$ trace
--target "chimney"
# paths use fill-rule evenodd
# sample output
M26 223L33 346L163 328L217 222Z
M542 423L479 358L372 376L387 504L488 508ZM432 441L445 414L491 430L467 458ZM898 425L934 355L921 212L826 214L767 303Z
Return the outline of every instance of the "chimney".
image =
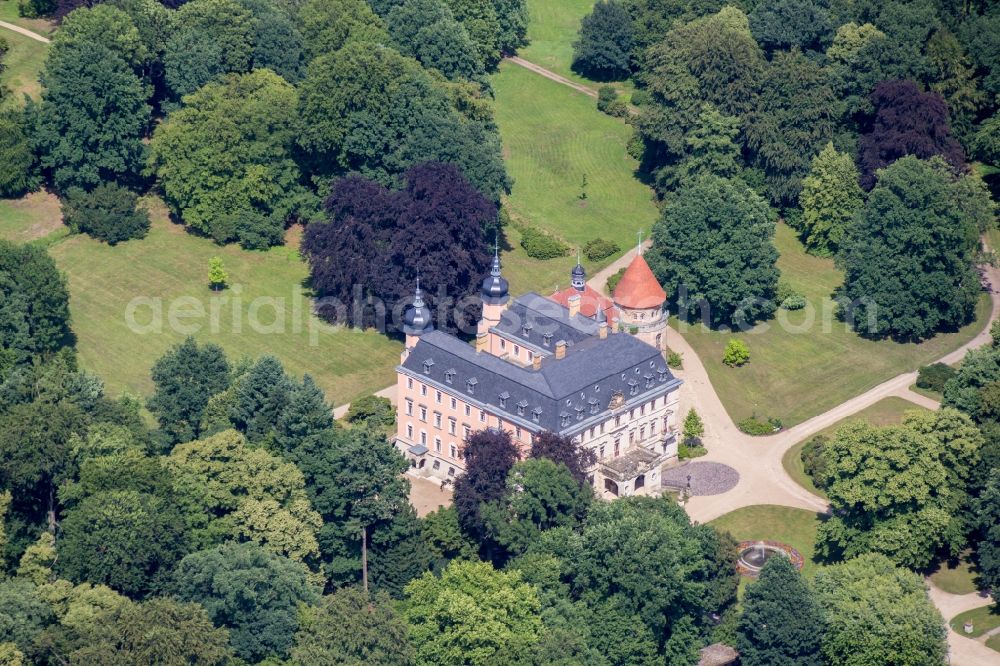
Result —
M608 335L608 331L609 329L608 325L606 321L602 321L599 325L599 339L606 339Z
M536 371L540 370L541 364L541 359L542 361L541 355L537 354L533 356L532 363L532 368Z
M565 358L566 352L566 340L560 340L556 342L555 349L555 359L558 360Z
M570 318L574 317L580 313L581 296L578 294L574 294L568 298L568 304L569 316Z
M488 333L479 333L476 338L476 352L486 352L488 348Z

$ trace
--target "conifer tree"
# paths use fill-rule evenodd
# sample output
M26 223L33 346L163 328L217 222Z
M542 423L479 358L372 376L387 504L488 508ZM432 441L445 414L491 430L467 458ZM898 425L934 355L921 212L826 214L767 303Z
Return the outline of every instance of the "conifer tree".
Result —
M326 403L324 395L310 375L305 374L301 384L294 387L289 394L287 404L278 422L277 433L277 442L283 452L292 452L300 448L304 442L315 438L333 427L333 418L330 406Z
M230 417L238 429L245 433L250 442L259 442L276 430L282 414L288 402L292 385L279 360L275 356L267 355L260 358L236 387L236 403L233 407Z
M849 155L838 152L830 142L813 160L809 174L804 178L799 200L802 211L803 234L807 248L811 253L822 256L830 256L836 253L844 233L849 224L864 202L863 193L858 182L858 171Z
M737 635L737 646L744 666L818 666L823 663L820 654L823 621L817 602L800 574L786 557L777 556L769 559L762 570L759 579L747 588Z

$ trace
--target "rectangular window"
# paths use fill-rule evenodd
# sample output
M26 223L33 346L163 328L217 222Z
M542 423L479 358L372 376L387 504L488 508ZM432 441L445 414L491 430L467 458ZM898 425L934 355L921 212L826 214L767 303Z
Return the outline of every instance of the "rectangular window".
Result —
M599 448L599 459L603 459L605 455L605 445L601 444Z
M426 421L427 419L427 411L426 407L422 406L420 408L420 420L422 421Z
M518 345L514 345L514 354L515 358L519 357L520 353L520 349Z
M644 426L640 428L640 436L639 434L640 441L645 439L645 426Z
M408 389L412 389L413 387L413 379L410 377L408 377L407 380L407 387Z
M634 430L629 432L629 444L633 444L635 440L635 432Z
M439 437L435 437L435 451L438 453L442 452L441 451L441 447L442 443L440 438Z
M425 431L421 431L420 436L420 443L425 446L426 446L427 442L427 434Z
M442 417L441 413L435 411L434 416L434 423L435 427L440 429L442 424Z
M650 422L651 431L651 435L655 435L657 431L657 425L655 420L654 420Z
M501 350L505 350L506 348L506 342L504 339L500 339L500 348Z
M420 390L421 396L426 396L427 394L427 387L424 383L420 385Z
M449 434L454 435L456 434L456 420L453 418L449 418Z
M465 411L465 416L471 416L471 409L470 405L466 404L465 406L464 413Z
M520 427L515 427L515 435L516 439L520 440L522 432Z
M408 399L406 401L406 415L411 416L412 416L413 412L413 404L412 400Z
M439 405L442 401L442 395L441 391L436 391L436 401Z
M646 406L644 403L640 408L640 415L644 415L646 410Z
M621 424L621 415L616 415L615 418L615 427L619 427Z
M450 447L450 457L455 458L457 457L457 449L456 447L453 443Z
M468 439L471 433L471 429L469 425L465 424L463 424L463 435L465 439Z
M620 454L620 439L616 438L614 444L614 457L618 457Z
M407 434L407 438L411 440L412 440L413 436L413 429L412 425L408 424L406 427Z
M453 410L457 409L457 402L456 400L453 396L450 400L450 406Z
M479 418L480 422L484 422L485 423L487 419L486 416L486 412L482 410L480 410L479 414Z

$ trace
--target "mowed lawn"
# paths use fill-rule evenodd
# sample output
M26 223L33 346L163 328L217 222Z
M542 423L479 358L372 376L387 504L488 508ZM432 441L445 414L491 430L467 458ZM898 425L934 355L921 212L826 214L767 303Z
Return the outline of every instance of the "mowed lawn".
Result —
M9 49L3 60L5 68L0 78L0 82L12 92L9 98L9 103L21 103L24 93L37 99L42 89L37 78L43 67L47 48L46 44L1 27L0 35L7 43ZM0 20L19 25L44 35L51 30L51 24L45 21L22 19L17 16L17 0L0 0Z
M808 308L795 312L779 311L777 317L746 332L735 334L748 344L752 360L742 368L729 368L721 363L725 346L734 334L710 330L698 324L674 324L697 352L730 416L737 421L752 415L780 418L786 427L799 423L873 387L885 380L934 361L972 339L984 327L989 315L990 301L985 293L980 297L974 322L953 333L941 334L920 344L865 340L832 315L833 305L830 295L842 281L842 275L831 260L807 255L790 228L779 223L775 240L780 256L778 263L783 278L808 299Z
M528 45L518 50L518 55L526 60L550 70L575 82L597 88L604 83L593 80L572 71L573 45L577 40L582 19L593 10L594 0L528 0L530 19L528 30ZM630 94L634 87L630 81L612 82L615 87Z
M801 452L806 443L815 437L820 435L832 437L841 426L857 421L865 421L876 426L880 426L901 423L905 414L910 411L927 411L924 407L896 396L889 396L862 410L805 439L786 451L782 459L782 463L785 470L796 482L811 492L822 497L826 497L825 493L814 485L811 478L805 473L801 457Z
M775 540L792 546L802 554L804 560L803 573L811 578L818 566L813 560L815 549L816 534L821 521L820 515L814 512L796 508L773 505L756 505L738 509L713 520L709 524L722 531L728 531L737 541L750 540Z
M67 237L48 249L69 280L72 323L82 366L102 377L111 395L126 391L148 397L153 390L149 368L169 347L182 341L190 331L200 341L222 345L233 362L242 356L276 355L292 375L312 374L335 406L392 384L401 345L378 333L322 326L310 313L309 292L301 286L308 270L293 247L278 247L266 252L247 252L234 245L220 247L208 240L190 235L168 220L162 202L150 200L154 222L149 236L110 247L83 235ZM210 256L222 256L231 288L217 293L208 289L207 266ZM129 303L137 298L132 319L136 327L127 322ZM154 326L155 311L160 311L161 326ZM284 314L284 322L276 321L276 308ZM204 315L185 317L184 313L196 313L200 307ZM218 313L212 325L212 308ZM318 331L313 343L310 330Z
M492 80L496 95L496 118L502 137L506 164L514 183L507 205L512 216L518 221L553 233L574 248L598 237L616 241L624 253L636 245L639 229L647 236L658 215L650 189L634 178L637 162L625 152L631 129L622 121L597 112L594 99L506 61ZM557 284L566 286L576 257L572 251L565 257L541 261L528 258L519 245L516 230L506 230L513 251L504 257L504 274L511 282L513 294L535 289L546 293ZM583 260L589 274L614 260L612 256L598 263ZM587 199L579 197L585 188Z

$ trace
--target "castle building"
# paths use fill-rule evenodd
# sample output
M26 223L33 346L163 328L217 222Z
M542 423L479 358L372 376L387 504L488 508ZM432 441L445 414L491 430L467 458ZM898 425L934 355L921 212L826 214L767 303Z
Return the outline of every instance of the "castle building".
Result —
M410 461L412 473L445 480L464 472L462 444L471 432L488 428L507 430L525 457L535 436L544 431L557 433L595 451L597 461L589 476L599 495L606 497L659 492L661 467L677 460L677 405L680 382L664 363L666 320L663 308L667 296L638 251L609 299L587 285L585 271L579 263L572 270L570 287L546 297L531 292L512 299L497 254L481 287L482 313L474 346L434 328L418 284L412 306L404 314L405 347L397 371L397 446Z

